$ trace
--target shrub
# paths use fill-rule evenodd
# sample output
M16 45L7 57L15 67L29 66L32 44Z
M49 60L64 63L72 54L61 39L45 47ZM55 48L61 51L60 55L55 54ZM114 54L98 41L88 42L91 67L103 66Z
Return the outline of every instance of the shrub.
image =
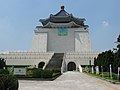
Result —
M33 71L31 70L27 70L26 76L31 77L32 77L33 73Z
M109 77L109 75L105 73L99 75L102 77Z
M37 78L41 77L42 70L38 69L34 70L33 69L32 77L36 77Z
M100 75L102 77L109 77L109 72L100 72L99 76Z
M53 70L53 76L61 75L61 71L57 70Z
M0 75L0 90L8 90L9 87L9 90L18 90L18 80L12 75L7 75L9 74L5 75Z
M41 73L42 71L43 70L39 69L33 68L35 69L28 69L27 72L27 76L29 77L33 77L37 78L41 77Z
M9 74L9 71L5 69L0 69L0 74Z
M39 78L51 78L55 76L60 75L62 73L60 71L52 70L48 70L34 69L28 69L27 71L27 75L28 77Z
M11 67L7 67L7 69L9 72L9 74L13 74L13 68Z
M118 75L113 73L112 76L113 79L117 80L118 79Z
M42 70L41 77L44 78L52 78L53 74L53 71L48 70L44 70L43 72Z

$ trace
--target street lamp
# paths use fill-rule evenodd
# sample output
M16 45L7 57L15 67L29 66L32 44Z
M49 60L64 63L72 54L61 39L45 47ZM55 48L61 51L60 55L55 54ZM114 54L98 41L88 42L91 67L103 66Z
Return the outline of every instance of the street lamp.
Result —
M112 80L112 71L111 64L109 65L110 69L110 77Z
M101 71L103 77L103 66L101 66Z
M118 77L117 77L119 81L120 77L120 67L118 67Z

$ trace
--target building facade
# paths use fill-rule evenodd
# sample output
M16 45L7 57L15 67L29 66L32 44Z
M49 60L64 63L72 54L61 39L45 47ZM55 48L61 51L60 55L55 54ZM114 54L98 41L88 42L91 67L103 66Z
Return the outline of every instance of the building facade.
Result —
M2 53L1 52L0 57L5 58L6 62L7 65L12 66L20 66L22 65L27 66L31 66L44 69L49 69L49 68L58 70L57 68L62 71L72 70L76 70L81 68L81 65L93 65L94 63L94 58L97 57L98 53L98 52L93 51L91 47L91 42L89 36L89 34L88 25L85 25L84 21L86 20L83 18L77 18L70 14L64 10L64 6L61 6L61 9L57 14L53 15L52 14L46 19L42 19L38 20L42 23L42 26L37 26L35 30L34 31L35 34L34 34L32 42L32 48L27 52L14 52ZM54 64L52 63L51 65L51 62L54 62ZM56 62L55 60L56 58Z

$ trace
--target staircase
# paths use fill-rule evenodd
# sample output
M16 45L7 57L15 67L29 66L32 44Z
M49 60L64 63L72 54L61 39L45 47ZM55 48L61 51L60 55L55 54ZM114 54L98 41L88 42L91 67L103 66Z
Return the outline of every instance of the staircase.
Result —
M62 64L64 53L55 53L52 57L47 65L46 64L45 70L57 70L61 71Z

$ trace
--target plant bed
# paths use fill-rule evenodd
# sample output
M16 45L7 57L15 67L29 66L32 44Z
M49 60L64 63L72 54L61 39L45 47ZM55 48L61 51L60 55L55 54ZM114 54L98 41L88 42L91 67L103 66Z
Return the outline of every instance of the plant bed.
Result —
M39 69L34 68L36 69L28 69L27 72L26 76L17 75L16 77L20 80L35 80L46 81L50 81L54 80L61 75L61 72L59 71L43 70Z
M110 75L102 74L104 75L99 74L95 74L90 72L84 72L84 73L94 76L98 78L109 82L115 84L120 84L120 80L115 80L113 77L112 79L108 76ZM113 74L113 76L114 76L114 75Z

